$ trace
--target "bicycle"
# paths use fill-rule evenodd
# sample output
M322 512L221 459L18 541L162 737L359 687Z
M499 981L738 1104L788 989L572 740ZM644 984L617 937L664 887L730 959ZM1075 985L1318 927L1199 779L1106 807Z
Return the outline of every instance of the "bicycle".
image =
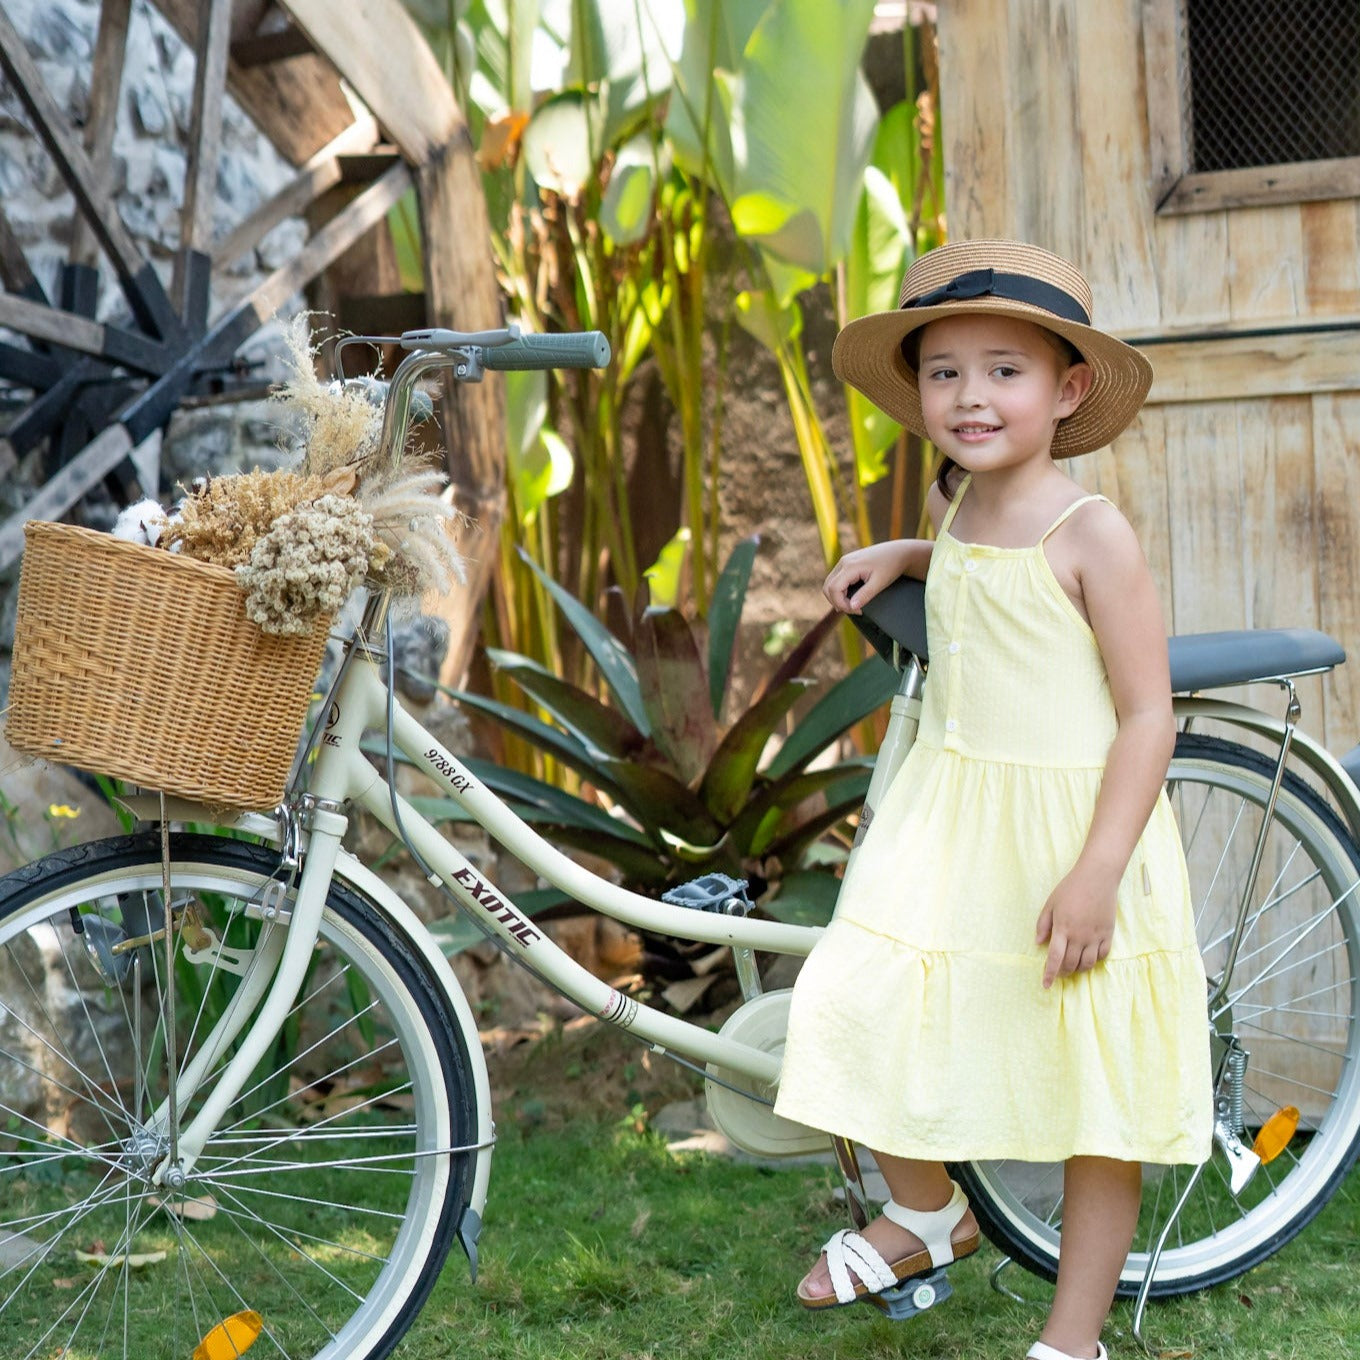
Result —
M0 880L0 1335L9 1354L233 1357L258 1344L283 1357L381 1360L412 1324L456 1242L475 1269L495 1131L476 1021L437 943L409 905L341 845L351 806L370 813L510 956L587 1012L703 1072L713 1121L740 1147L772 1156L826 1148L826 1136L773 1116L789 993L762 991L756 952L806 956L820 932L753 917L741 884L707 879L658 903L592 874L535 834L397 700L386 599L369 599L276 812L219 820L206 808L154 793L128 796L130 811L159 828L57 851ZM1179 683L1191 691L1271 677L1291 694L1285 719L1195 694L1176 700L1182 722L1222 721L1278 741L1274 756L1216 737L1184 732L1168 775L1186 839L1211 978L1220 1146L1209 1177L1170 1172L1148 1197L1140 1240L1124 1271L1124 1292L1179 1294L1231 1277L1279 1247L1315 1214L1360 1151L1358 886L1360 793L1341 765L1298 730L1293 677L1338 665L1342 650L1321 634L1246 632L1176 644ZM396 790L394 751L412 761L502 846L578 902L639 929L732 948L744 1001L717 1033L654 1008L596 978L567 955ZM599 339L421 330L398 338L409 349L387 389L383 439L404 442L416 380L437 368L476 381L484 368L603 363ZM1003 1250L1040 1275L1054 1273L1060 1208L1042 1172L982 1162L958 1169L983 1227ZM866 612L865 630L902 673L867 801L873 807L913 740L927 660L919 583L901 582ZM1242 1138L1274 1128L1292 1105L1301 1126L1247 1192L1228 1183L1253 1157ZM837 1144L853 1215L866 1212L853 1149ZM944 1279L893 1304L903 1317L946 1296ZM1243 1035L1269 1037L1270 1066L1250 1058ZM383 734L383 770L364 755L367 731ZM1289 764L1309 768L1341 808L1332 808ZM211 835L170 829L170 823L213 823ZM1300 1054L1313 1064L1302 1078L1286 1067Z

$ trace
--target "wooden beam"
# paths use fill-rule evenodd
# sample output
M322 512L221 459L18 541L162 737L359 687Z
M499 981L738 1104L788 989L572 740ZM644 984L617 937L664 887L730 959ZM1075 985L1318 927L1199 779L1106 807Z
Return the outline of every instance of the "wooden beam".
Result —
M495 381L478 384L450 384L442 413L453 502L469 519L466 536L460 536L460 550L469 563L467 584L426 605L449 624L449 647L440 680L452 685L460 684L470 661L478 630L482 602L496 567L496 546L505 504L505 403L503 385ZM425 245L423 263L430 324L468 330L498 327L503 321L503 309L490 242L490 228L475 155L469 138L460 136L419 167L417 188Z
M35 339L132 367L148 375L165 371L172 362L169 351L137 333L102 324L73 312L35 302L4 292L0 297L0 324Z
M101 193L107 193L107 172L111 162L132 0L102 0L98 33L93 61L84 146L90 161L100 179L97 187ZM71 263L97 265L98 246L94 232L84 218L76 215L68 259Z
M313 53L314 49L306 35L293 24L282 29L233 42L231 46L231 59L238 67L243 69L287 60L294 57Z
M62 369L58 360L36 351L0 341L0 378L17 387L31 387L38 391L46 389L59 378ZM424 325L423 316L421 321L415 324Z
M364 154L349 154L339 157L339 165L343 182L350 184L357 184L369 183L376 179L399 158L399 153L389 146L385 149L374 149Z
M1360 392L1360 325L1354 329L1237 336L1144 345L1143 350L1153 366L1155 375L1148 405L1208 402L1336 392Z
M103 355L105 343L105 326L82 316L6 293L0 295L0 326L4 326L35 339L43 340L90 355Z
M235 98L277 150L296 167L304 163L355 120L352 105L332 64L316 54L269 65L243 67L229 61L227 84ZM194 46L200 0L152 0L186 45ZM233 42L252 37L270 6L262 0L236 0L232 17Z
M398 163L370 188L364 191L313 236L296 258L273 273L236 306L235 311L250 307L262 322L272 316L280 307L366 233L380 222L412 184L411 174L405 163Z
M23 550L23 525L30 519L57 519L119 464L133 447L132 439L123 424L112 424L87 445L19 511L0 524L0 570L4 570L20 557Z
M32 272L22 248L0 202L0 282L10 293L22 293L31 297L43 296L43 291Z
M30 517L58 518L154 429L163 424L191 382L197 367L229 356L307 282L380 221L411 184L411 172L402 162L362 193L309 241L297 259L280 269L218 319L206 336L179 356L174 365L119 413L112 424L84 449L27 506L0 525L0 572L22 553L22 524ZM0 297L0 303L17 301Z
M231 233L215 246L212 252L214 267L220 269L254 248L268 233L285 220L302 214L318 198L341 180L343 173L340 157L347 154L367 152L378 142L377 124L370 118L362 118L352 124L309 160L292 180L233 229Z
M232 0L210 0L200 9L199 30L195 47L195 77L185 194L181 217L180 247L176 257L171 295L175 307L186 316L191 254L208 252L212 238L223 99L225 92Z
M1142 0L1142 39L1153 202L1160 203L1187 169L1187 140L1182 108L1182 78L1187 57L1181 0Z
M1219 209L1356 198L1360 196L1360 156L1199 173L1183 174L1158 203L1158 213L1171 215L1215 211Z
M325 54L365 103L410 163L421 166L459 135L466 135L466 124L446 78L417 25L399 0L350 0L339 6L332 0L280 0L319 53Z
M26 46L4 11L0 9L0 63L79 206L89 221L97 240L116 267L126 298L144 329L167 339L182 334L182 329L154 273L119 218L106 192L99 192L100 180L51 97Z

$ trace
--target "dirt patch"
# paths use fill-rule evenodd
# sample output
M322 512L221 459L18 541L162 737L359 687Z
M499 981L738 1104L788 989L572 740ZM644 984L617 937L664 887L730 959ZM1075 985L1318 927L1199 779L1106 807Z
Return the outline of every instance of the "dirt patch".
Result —
M702 1081L699 1075L650 1049L620 1029L589 1016L579 1016L574 1019L552 1023L536 1035L525 1031L487 1030L482 1035L489 1070L497 1125L504 1132L513 1128L523 1132L560 1129L578 1120L645 1123L647 1118L674 1101L693 1099L701 1093Z

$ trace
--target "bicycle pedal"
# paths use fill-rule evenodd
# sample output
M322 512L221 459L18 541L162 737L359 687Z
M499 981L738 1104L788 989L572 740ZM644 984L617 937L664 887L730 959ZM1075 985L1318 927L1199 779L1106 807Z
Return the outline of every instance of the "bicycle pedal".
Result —
M947 1300L954 1291L945 1271L942 1267L927 1275L914 1277L877 1293L862 1296L861 1301L877 1307L889 1320L907 1320Z

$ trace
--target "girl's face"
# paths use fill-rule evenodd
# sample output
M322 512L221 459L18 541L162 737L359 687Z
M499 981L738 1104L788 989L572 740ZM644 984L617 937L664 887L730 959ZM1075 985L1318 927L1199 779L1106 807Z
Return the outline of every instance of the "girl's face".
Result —
M1092 373L1086 364L1068 365L1059 352L1057 339L1031 322L1009 317L973 314L936 320L921 330L919 382L924 422L933 442L965 470L975 473L1014 467L1047 456L1059 420L1072 413L1089 389Z

